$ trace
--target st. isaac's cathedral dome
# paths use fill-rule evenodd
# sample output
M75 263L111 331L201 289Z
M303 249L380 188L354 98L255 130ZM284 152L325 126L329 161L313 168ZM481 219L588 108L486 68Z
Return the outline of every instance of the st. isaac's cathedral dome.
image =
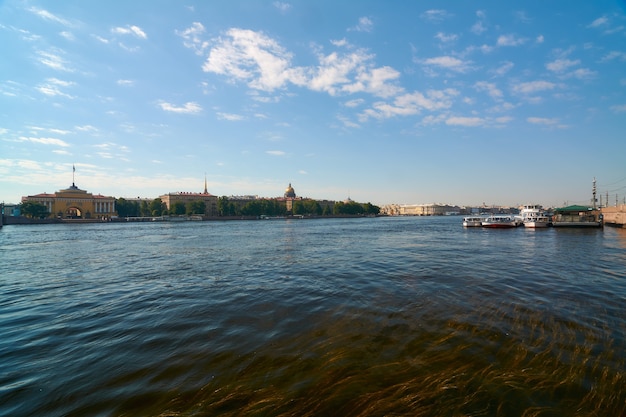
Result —
M291 185L291 183L289 183L289 185L285 191L284 197L287 198L295 198L296 196L295 191Z

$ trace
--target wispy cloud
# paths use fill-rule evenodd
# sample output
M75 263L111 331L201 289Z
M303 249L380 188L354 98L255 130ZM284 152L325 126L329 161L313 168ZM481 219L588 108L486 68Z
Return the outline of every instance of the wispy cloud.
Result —
M502 91L496 87L496 84L482 81L483 82L478 82L474 84L474 88L478 91L482 91L487 92L489 96L496 100L501 99L503 95Z
M503 63L498 67L492 71L492 72L498 76L502 76L509 72L514 66L513 62L507 61Z
M366 17L360 17L358 23L355 27L348 29L348 31L367 32L371 32L373 29L373 22L370 18Z
M291 4L283 2L277 1L275 1L271 4L282 13L287 13L291 8L292 7Z
M551 71L560 73L565 71L572 66L576 66L580 64L580 60L558 59L554 61L546 64L546 68Z
M621 113L626 112L626 104L622 105L617 105L613 106L610 108L613 112L617 113Z
M516 93L527 94L531 94L542 91L551 90L555 88L556 84L546 81L533 81L531 82L526 82L517 84L512 87L512 90Z
M191 27L188 28L181 31L176 30L175 33L183 39L183 45L188 48L194 50L197 55L203 55L204 51L209 48L209 42L202 39L202 36L205 32L205 28L201 23L197 22L193 22Z
M371 107L362 112L359 116L359 121L364 122L371 118L378 119L386 119L398 116L409 116L419 114L422 110L431 111L446 109L452 106L453 98L460 93L454 89L446 89L444 90L429 90L425 94L417 91L401 95L395 98L392 103L382 102L376 102Z
M420 16L421 18L429 21L436 22L440 22L444 20L449 17L450 17L450 15L446 10L438 9L433 9L423 12Z
M57 16L46 10L35 7L32 7L27 10L45 20L51 21L60 24L64 26L71 26L70 22L62 18Z
M455 126L476 127L484 125L486 123L484 119L477 117L450 117L444 122L448 125Z
M32 137L20 137L19 140L24 142L28 142L45 145L49 145L65 147L71 146L66 142L62 140L55 138Z
M557 125L559 122L559 120L554 118L549 118L533 117L529 117L528 116L527 121L532 124L547 125Z
M169 112L184 114L193 114L198 113L202 111L202 107L198 104L194 102L188 102L181 106L177 106L173 104L163 101L161 101L158 103L162 110Z
M131 80L120 79L119 81L118 79L116 83L121 86L133 86L135 83L135 81Z
M441 56L439 57L429 58L424 60L423 63L428 66L441 68L450 70L461 73L467 71L470 67L469 63L467 62L452 56Z
M143 39L147 39L147 35L140 27L133 25L128 25L125 27L115 27L111 29L111 32L115 34L126 35L132 35L138 38Z
M607 25L609 21L607 17L605 16L601 16L603 17L598 18L591 22L588 26L590 28L596 28L600 27L605 26Z
M69 94L62 91L61 88L65 88L73 86L75 83L73 82L60 80L55 78L48 78L45 83L38 85L35 89L41 93L47 96L58 96L67 98L71 99L75 98Z
M525 43L527 39L517 37L514 35L511 34L507 35L503 35L499 36L497 42L497 46L519 46Z
M218 119L232 121L238 121L243 120L246 118L244 116L236 114L219 112L215 114L217 114Z
M442 32L438 32L434 37L440 41L444 43L448 43L456 41L458 39L458 35L454 34L447 34Z
M284 156L287 154L283 151L279 150L267 150L266 153L273 156Z
M59 50L55 50L54 52L48 51L43 51L39 50L41 51L37 51L37 60L42 64L48 67L59 71L70 72L74 72L74 69L70 67L65 59L58 54L63 52Z

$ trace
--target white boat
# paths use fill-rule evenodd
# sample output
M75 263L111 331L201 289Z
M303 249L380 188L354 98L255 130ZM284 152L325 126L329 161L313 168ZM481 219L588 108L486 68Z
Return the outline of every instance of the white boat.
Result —
M552 219L550 216L542 215L537 215L530 217L526 217L523 222L524 227L531 228L543 228L547 227L552 226Z
M541 205L531 204L527 204L522 207L519 218L525 227L532 228L540 228L547 227L552 225L552 221L551 216L547 215Z
M484 218L479 216L469 216L463 218L463 227L481 227L483 222Z
M513 228L521 225L521 222L512 215L502 215L494 214L482 220L482 227L493 228Z

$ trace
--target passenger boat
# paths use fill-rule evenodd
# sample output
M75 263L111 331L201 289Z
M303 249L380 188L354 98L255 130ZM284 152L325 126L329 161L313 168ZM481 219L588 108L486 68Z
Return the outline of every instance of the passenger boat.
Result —
M538 228L547 227L552 225L552 221L550 216L545 213L541 205L533 204L524 205L520 211L520 217L521 221L525 227L532 228Z
M574 205L555 209L555 213L552 222L554 227L602 227L602 215L600 211L588 206Z
M531 216L524 218L523 223L524 227L531 228L543 228L547 227L552 226L552 217L545 215L537 215L535 216Z
M513 228L521 225L521 222L512 215L492 215L482 220L482 227L493 228Z
M469 216L463 218L463 226L466 227L481 227L484 219L483 217L475 216Z

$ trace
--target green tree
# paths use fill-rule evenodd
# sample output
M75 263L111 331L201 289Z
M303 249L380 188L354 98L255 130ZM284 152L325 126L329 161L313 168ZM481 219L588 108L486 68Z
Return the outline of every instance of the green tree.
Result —
M159 197L150 202L149 209L152 216L161 216L166 208L166 206Z
M42 204L37 202L31 201L27 201L22 203L20 207L21 214L27 217L41 219L48 217L49 213L46 207Z
M173 203L170 210L170 214L173 215L181 215L185 214L186 210L185 204L182 202L178 201Z
M195 200L197 201L192 201L186 204L186 213L189 215L204 215L206 210L206 204L204 201L200 200Z
M115 203L115 208L117 212L120 217L135 217L139 216L140 211L139 210L139 205L137 201L129 201L123 198L118 198Z

